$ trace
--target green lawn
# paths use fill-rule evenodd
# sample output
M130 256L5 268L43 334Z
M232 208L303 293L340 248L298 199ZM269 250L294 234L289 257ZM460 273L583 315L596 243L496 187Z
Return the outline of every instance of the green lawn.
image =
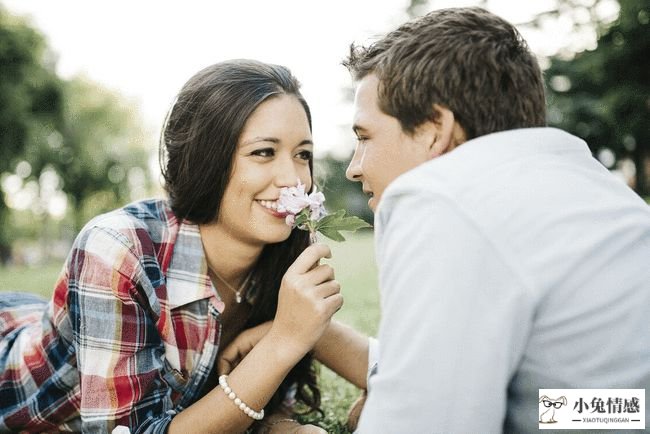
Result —
M340 243L333 242L329 243L333 251L333 257L330 262L336 271L336 278L341 284L345 300L343 308L336 314L335 318L367 334L376 335L379 318L379 308L376 271L372 238L372 233L365 232L347 237L347 241ZM356 388L339 378L326 368L321 367L322 406L325 412L325 419L317 421L331 434L348 433L344 426L347 409L360 393ZM0 290L27 291L49 297L58 276L62 263L34 268L22 267L0 268ZM309 421L313 416L304 418Z
M374 336L377 331L379 320L379 296L377 288L377 277L373 244L371 232L365 232L347 237L347 241L340 243L334 242L330 243L333 253L333 257L330 263L335 268L336 278L341 284L345 300L343 308L336 314L335 318L363 332ZM321 367L322 406L326 417L319 424L331 434L344 433L350 433L344 426L347 410L360 393L358 389L337 376L328 369Z
M47 298L51 296L53 288L63 264L53 264L53 265L34 267L18 267L0 268L0 290L5 291L25 291L35 293Z

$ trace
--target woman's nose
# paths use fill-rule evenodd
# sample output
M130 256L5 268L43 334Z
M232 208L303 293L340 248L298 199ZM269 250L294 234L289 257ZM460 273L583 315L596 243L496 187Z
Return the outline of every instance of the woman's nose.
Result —
M305 178L304 174L300 171L295 162L290 159L278 159L275 169L274 183L281 188L295 186L299 180L305 185L309 179L302 179ZM309 169L306 169L307 177L309 177Z

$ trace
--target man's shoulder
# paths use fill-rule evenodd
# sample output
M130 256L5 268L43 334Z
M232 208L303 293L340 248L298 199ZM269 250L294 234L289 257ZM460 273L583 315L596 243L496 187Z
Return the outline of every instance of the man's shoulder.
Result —
M450 152L430 160L403 174L391 183L384 193L384 198L388 201L415 196L424 199L439 195L460 202L475 202L491 196L491 192L507 190L529 182L535 183L541 179L540 172L546 175L555 170L567 161L584 163L593 159L585 142L561 130L550 128L527 128L493 133L467 141Z

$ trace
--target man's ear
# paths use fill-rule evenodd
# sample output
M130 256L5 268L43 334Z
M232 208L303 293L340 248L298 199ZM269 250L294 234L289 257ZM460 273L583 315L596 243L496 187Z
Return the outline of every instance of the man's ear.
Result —
M435 158L449 152L459 145L466 141L464 130L456 120L454 113L448 108L434 103L434 109L438 115L437 119L433 123L435 134L433 141L430 146L430 158Z

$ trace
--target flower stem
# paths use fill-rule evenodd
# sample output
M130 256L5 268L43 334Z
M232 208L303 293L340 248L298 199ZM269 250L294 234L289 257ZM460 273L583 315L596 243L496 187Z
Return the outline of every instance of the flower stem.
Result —
M314 231L310 231L310 244L314 244L318 242L317 233Z

